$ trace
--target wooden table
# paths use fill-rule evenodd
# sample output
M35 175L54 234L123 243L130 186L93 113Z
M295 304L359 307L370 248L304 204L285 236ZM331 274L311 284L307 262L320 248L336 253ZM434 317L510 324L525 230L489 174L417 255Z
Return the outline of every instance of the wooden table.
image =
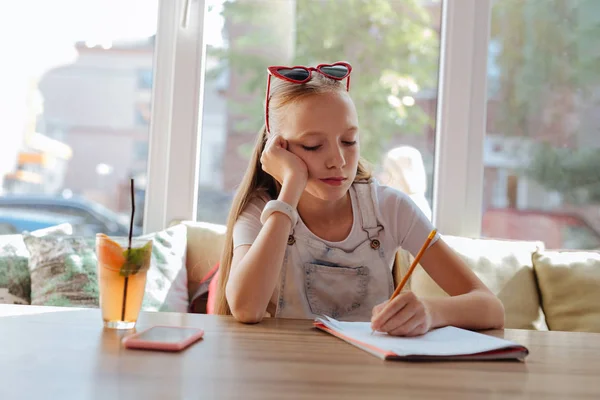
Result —
M196 326L205 329L205 338L180 354L123 349L120 342L122 336L133 333L103 330L99 310L0 305L0 399L250 399L327 398L502 399L534 398L539 399L600 399L600 334L507 330L490 333L525 344L531 352L525 363L512 361L472 362L439 362L427 363L383 361L334 337L313 328L310 321L268 319L257 325L242 325L231 318L196 314L142 313L137 330L156 324Z

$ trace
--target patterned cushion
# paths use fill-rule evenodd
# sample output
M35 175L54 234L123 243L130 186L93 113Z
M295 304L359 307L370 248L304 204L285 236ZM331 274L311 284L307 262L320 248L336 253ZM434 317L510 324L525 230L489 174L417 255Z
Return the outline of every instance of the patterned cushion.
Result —
M31 300L31 281L28 266L29 253L23 241L22 235L0 235L0 304L30 304ZM43 229L32 232L31 235L39 237L47 235L69 235L73 232L70 224L62 224L57 226Z
M95 238L60 236L35 237L25 233L23 239L30 253L29 267L31 275L31 304L36 305L59 306L97 307L99 302L97 275L96 273Z
M186 265L187 229L185 225L180 224L161 231L143 236L143 238L153 239L153 248L151 266L148 272L145 295L143 302L142 309L146 311L156 311L187 312L189 304L188 285Z
M95 238L71 237L50 237L36 238L29 235L24 235L25 242L31 254L29 265L31 273L32 299L31 303L36 305L85 306L97 307L99 303L97 276L97 258L95 252ZM145 294L142 306L143 311L166 311L187 312L188 308L187 276L185 266L185 259L187 240L186 226L178 225L162 231L143 236L144 239L153 239L153 248L151 265L147 275Z
M8 243L0 249L0 304L30 304L30 288L31 282L28 267L28 255L23 253L19 247L19 241L15 243Z

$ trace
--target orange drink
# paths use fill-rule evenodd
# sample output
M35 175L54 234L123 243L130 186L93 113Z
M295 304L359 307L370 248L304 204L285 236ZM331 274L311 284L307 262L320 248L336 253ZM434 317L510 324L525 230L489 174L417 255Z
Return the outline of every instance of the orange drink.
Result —
M147 272L150 264L152 249L152 240L132 239L131 244L131 250L128 250L128 238L111 238L103 234L96 234L96 251L98 262L98 277L100 297L100 306L105 327L117 329L131 329L135 326L141 307L145 291Z

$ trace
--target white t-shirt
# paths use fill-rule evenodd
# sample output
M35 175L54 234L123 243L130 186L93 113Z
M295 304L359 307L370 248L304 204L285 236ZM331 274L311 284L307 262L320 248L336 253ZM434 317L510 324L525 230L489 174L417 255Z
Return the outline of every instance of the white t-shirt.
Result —
M384 227L378 238L386 252L386 259L392 269L395 253L400 247L408 251L415 256L423 245L433 228L432 224L417 205L405 194L396 189L374 182L377 201L375 209L379 223ZM269 199L263 196L254 198L247 206L236 222L233 229L233 248L243 245L251 245L257 237L262 227L260 216L265 205ZM354 218L351 232L345 240L338 242L331 242L319 238L310 231L300 217L294 232L313 236L327 245L349 251L355 248L361 243L365 241L365 233L361 228L361 220L354 191L350 191ZM430 247L439 237L439 233L431 243Z

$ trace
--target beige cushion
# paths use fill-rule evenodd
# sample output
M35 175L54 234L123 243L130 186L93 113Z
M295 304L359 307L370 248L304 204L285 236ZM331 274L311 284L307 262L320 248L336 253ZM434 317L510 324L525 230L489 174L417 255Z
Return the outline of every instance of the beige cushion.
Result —
M518 241L483 239L475 239L452 236L443 236L443 240L459 255L479 278L502 302L505 308L505 327L516 329L547 329L541 308L531 257L536 250L544 248L543 242L534 241ZM419 265L413 273L412 278L411 289L417 296L426 297L448 296L429 276Z
M600 252L539 251L533 255L533 261L538 280L543 305L548 325L551 330L572 331L600 332Z
M187 226L187 260L188 288L190 300L200 286L200 282L216 263L220 261L221 254L224 243L226 230L226 226L204 222L188 221L182 223Z

